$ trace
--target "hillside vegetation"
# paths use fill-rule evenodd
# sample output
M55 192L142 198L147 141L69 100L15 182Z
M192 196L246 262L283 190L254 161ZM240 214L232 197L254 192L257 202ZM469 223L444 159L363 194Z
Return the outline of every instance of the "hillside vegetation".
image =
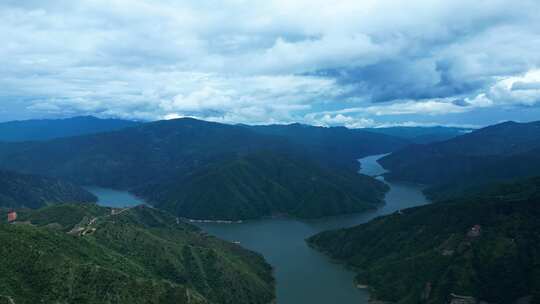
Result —
M539 303L540 299L540 184L540 177L509 184L498 184L483 188L456 199L404 210L401 214L395 214L378 218L368 223L351 228L325 232L311 237L308 243L358 270L357 281L367 285L375 298L398 303L447 303L457 295L471 297L491 303L513 303L526 297L534 303Z
M370 132L383 134L399 138L405 139L413 143L420 144L424 144L448 140L467 133L471 131L471 129L452 127L435 126L433 127L391 127L371 128L363 129Z
M33 211L21 210L19 222L15 224L0 223L0 242L5 245L0 247L0 295L13 299L15 303L184 303L270 303L274 298L274 283L270 268L260 256L235 245L203 234L196 227L186 224L167 214L148 207L137 207L111 215L111 209L91 205L57 205Z
M432 189L431 194L436 195L441 192L443 197L454 189L465 188L490 182L510 179L520 177L530 177L536 175L540 172L540 122L522 123L507 122L487 127L446 141L423 145L412 145L391 154L381 159L380 163L389 171L386 176L390 179L402 180L435 186L439 189Z
M128 189L159 179L165 180L178 174L188 172L194 168L225 157L265 148L269 150L287 150L288 146L284 140L260 135L241 127L187 119L160 121L112 132L58 139L44 142L13 144L0 146L5 152L0 152L0 167L68 179L82 185L93 185L124 189Z
M301 217L317 217L363 211L381 202L386 186L369 177L358 177L356 172L358 168L357 158L367 154L391 151L405 145L403 140L359 130L351 130L344 128L324 128L300 125L253 127L229 125L184 118L173 120L152 122L111 132L59 139L44 142L6 143L0 144L0 167L22 172L57 177L79 184L130 190L148 199L157 206L168 210L180 216L207 219L241 219L283 214Z
M94 195L76 185L53 178L48 178L40 176L15 173L15 172L0 170L0 207L21 208L21 207L32 208L39 208L50 204L67 203L83 203L94 202L98 199Z
M206 166L186 176L179 177L169 184L151 185L140 189L135 192L157 207L168 210L180 216L196 219L233 220L258 218L278 214L285 214L297 217L310 218L364 211L375 207L383 201L387 186L381 182L372 178L347 171L330 170L308 161L270 153L256 153L223 161Z
M387 135L370 132L363 129L350 129L343 127L321 127L306 125L295 123L296 124L282 125L250 126L248 128L258 133L286 138L291 142L302 147L302 150L313 159L329 166L350 169L357 172L358 168L357 159L370 155L386 153L394 151L407 145L409 141L400 138Z

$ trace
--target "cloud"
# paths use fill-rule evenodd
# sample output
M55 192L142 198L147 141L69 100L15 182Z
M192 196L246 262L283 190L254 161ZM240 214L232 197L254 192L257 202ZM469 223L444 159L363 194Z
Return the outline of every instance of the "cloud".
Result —
M539 98L540 34L539 1L525 0L511 3L501 0L471 2L465 1L416 0L400 3L388 0L345 1L333 2L314 0L253 2L244 0L206 1L173 1L83 0L75 2L52 0L48 1L3 1L0 5L0 39L4 42L0 52L0 102L4 108L1 117L91 114L152 120L169 117L190 116L226 122L262 123L271 122L311 121L318 124L361 126L375 125L381 116L390 116L397 120L410 121L412 115L442 118L451 115L464 115L488 108L537 106Z

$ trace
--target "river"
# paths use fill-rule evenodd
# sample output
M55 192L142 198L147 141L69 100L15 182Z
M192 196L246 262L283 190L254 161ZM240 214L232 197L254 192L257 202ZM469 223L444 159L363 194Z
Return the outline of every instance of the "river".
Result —
M313 220L301 220L285 218L246 221L240 224L197 223L197 225L209 233L225 240L240 242L242 246L262 254L265 258L274 268L277 287L277 304L326 304L330 303L351 304L367 303L369 296L365 290L356 288L353 283L354 273L343 266L332 262L329 258L307 246L305 239L312 235L325 230L349 227L366 222L378 216L388 214L406 208L429 203L422 193L422 188L418 185L403 183L385 182L391 187L385 198L386 203L376 210L358 214ZM100 198L98 204L106 206L123 207L143 203L142 200L125 192L93 187L86 188ZM377 160L384 155L376 155L360 159L361 168L360 172L367 175L378 176L386 171L378 164ZM382 177L378 178L384 181Z
M277 304L326 304L330 303L351 304L367 303L369 296L365 290L358 289L353 285L354 273L341 265L331 262L329 258L307 246L305 239L312 235L325 230L349 227L363 223L381 215L392 213L398 210L429 203L422 193L422 188L417 185L404 183L386 182L391 187L385 198L386 203L378 209L370 212L345 216L333 217L315 220L277 219L270 219L247 221L241 224L225 224L203 223L198 225L207 232L223 239L240 242L242 246L261 253L274 268L277 286ZM361 165L360 172L367 175L376 176L385 172L383 168L378 164L377 160L384 155L373 155L359 160ZM384 181L382 177L378 178Z

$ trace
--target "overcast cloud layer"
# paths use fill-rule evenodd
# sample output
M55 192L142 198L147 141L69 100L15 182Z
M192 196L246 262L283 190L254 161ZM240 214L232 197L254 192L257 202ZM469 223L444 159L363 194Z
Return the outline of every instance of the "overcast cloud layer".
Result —
M483 125L509 119L526 121L540 118L540 2L536 0L502 1L495 0L407 1L376 0L332 1L305 0L285 1L135 1L131 0L51 1L2 1L0 5L0 120L81 115L92 115L149 120L187 116L233 123L285 123L294 121L322 125L345 125L350 127L445 124L454 125Z

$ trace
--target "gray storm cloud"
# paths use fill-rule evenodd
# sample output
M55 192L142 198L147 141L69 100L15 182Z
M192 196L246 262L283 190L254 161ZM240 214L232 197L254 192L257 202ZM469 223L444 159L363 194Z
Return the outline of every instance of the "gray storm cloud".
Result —
M7 1L0 5L0 38L5 44L0 50L1 117L28 115L67 115L88 114L152 120L186 115L227 122L263 123L300 121L318 124L377 125L378 116L418 115L441 116L449 113L469 115L478 109L508 107L536 107L540 100L538 70L540 63L540 19L536 14L540 9L538 1L381 1L258 1L230 1Z

